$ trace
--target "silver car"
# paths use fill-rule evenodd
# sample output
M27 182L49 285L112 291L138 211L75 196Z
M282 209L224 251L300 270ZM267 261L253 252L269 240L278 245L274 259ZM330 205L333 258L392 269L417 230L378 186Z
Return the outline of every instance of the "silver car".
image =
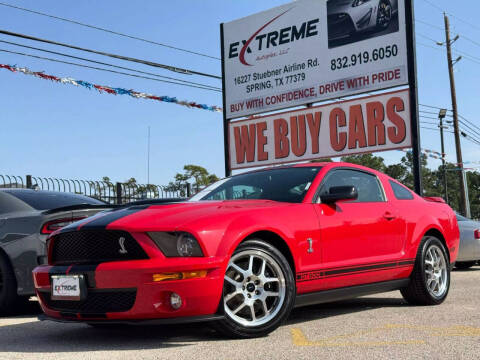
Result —
M459 269L466 269L472 267L476 262L480 260L480 222L474 221L457 214L457 219L460 231L460 239L459 252L455 267Z
M344 39L368 30L384 30L388 28L398 12L398 0L329 0L327 3L328 25L328 33L329 41Z
M50 233L77 220L88 217L111 206L103 202L86 196L67 193L26 189L0 189L0 314L6 314L19 309L28 298L35 293L32 274L32 269L46 261L46 239Z

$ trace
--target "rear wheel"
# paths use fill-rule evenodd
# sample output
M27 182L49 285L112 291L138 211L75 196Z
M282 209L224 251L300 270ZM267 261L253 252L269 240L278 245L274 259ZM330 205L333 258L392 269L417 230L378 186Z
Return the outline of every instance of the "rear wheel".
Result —
M17 293L17 285L15 275L6 255L0 252L0 314L3 315L9 314L15 311L17 308L18 303L17 302L18 298Z
M469 262L456 262L454 267L461 270L470 268L475 265L476 261L471 261Z
M279 250L264 241L258 240L250 240L241 244L237 249L230 260L225 275L222 303L225 319L216 323L217 330L228 336L240 338L249 338L263 336L273 331L288 317L294 304L296 289L293 273L288 262Z
M377 10L377 27L380 29L384 29L388 28L392 19L392 7L389 1L387 0L381 0L379 4L379 6Z
M442 303L448 295L450 284L450 265L445 247L441 241L433 236L425 236L420 245L411 278L409 286L401 290L402 295L409 303L417 305L436 305Z

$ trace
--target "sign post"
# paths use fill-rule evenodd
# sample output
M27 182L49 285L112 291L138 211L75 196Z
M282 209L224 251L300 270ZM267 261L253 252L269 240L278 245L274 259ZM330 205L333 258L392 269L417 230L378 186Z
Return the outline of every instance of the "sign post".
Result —
M419 132L414 30L413 23L413 0L374 1L316 0L300 0L221 25L225 163L225 170L227 177L235 169L362 153L413 147L415 190L421 195ZM394 93L378 93L367 98L353 99L347 104L341 98L401 87L411 87ZM307 106L308 111L298 110L286 113L264 116L261 121L255 115L269 113L277 110ZM314 102L337 100L338 102L311 108Z
M225 71L224 48L224 25L222 22L220 25L221 51L221 56L222 78L222 88L223 122L224 144L225 177L231 176L230 159L229 150L228 131L228 127L229 121L227 117L227 113L225 81Z
M417 76L416 51L416 46L414 18L414 7L413 0L405 0L406 31L407 39L407 48L408 70L410 94L412 145L412 159L414 183L414 189L417 194L421 196L423 195L423 190L421 174L421 149L420 138L419 115Z

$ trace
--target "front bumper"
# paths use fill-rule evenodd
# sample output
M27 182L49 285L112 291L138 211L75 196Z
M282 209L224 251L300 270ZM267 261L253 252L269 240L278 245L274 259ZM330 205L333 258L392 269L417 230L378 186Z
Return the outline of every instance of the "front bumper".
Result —
M183 259L156 259L101 263L97 265L54 266L46 265L37 267L33 273L36 291L41 306L46 316L52 319L74 321L132 321L156 319L168 319L209 316L216 313L221 297L223 285L223 271L222 262L212 258ZM83 301L55 301L50 299L51 289L51 275L77 274L84 275L86 281L87 295ZM194 271L196 270L207 270L207 275L202 278L153 282L153 274L171 272ZM170 295L175 291L182 299L182 305L177 311L170 306Z

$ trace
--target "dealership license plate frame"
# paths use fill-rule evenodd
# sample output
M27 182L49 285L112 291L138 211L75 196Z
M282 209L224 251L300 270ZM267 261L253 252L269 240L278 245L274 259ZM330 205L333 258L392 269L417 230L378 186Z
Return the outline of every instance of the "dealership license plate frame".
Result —
M51 300L82 301L86 298L87 294L87 289L85 277L83 274L76 274L72 275L51 275ZM54 286L56 282L63 279L66 280L75 280L74 284L77 284L79 290L78 295L66 295L56 294Z

